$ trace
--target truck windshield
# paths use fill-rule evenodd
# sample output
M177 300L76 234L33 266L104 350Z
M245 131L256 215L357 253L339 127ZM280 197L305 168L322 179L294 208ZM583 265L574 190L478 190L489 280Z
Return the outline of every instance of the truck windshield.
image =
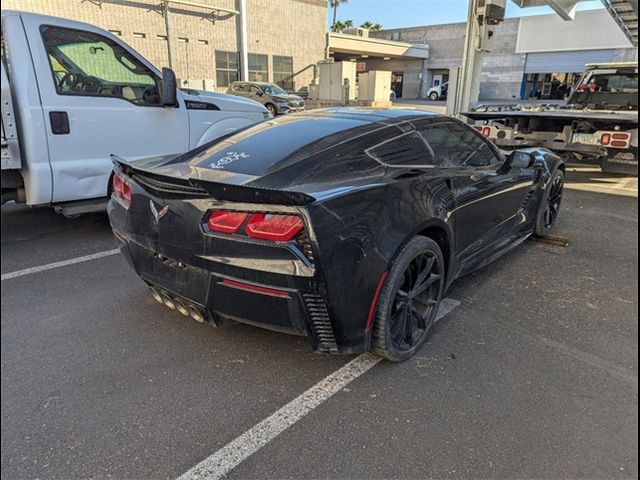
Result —
M628 73L622 73L618 72L612 73L603 73L595 72L591 74L584 75L579 81L577 87L577 92L595 92L618 93L638 93L638 72Z

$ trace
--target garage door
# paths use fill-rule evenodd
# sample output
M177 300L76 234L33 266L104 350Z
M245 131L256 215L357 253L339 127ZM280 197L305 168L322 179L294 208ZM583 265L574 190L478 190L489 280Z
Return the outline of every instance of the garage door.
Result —
M615 49L609 49L607 50L595 50L560 52L551 52L531 53L527 54L525 69L525 73L551 73L555 72L562 73L576 73L584 71L586 63L607 62L615 61Z

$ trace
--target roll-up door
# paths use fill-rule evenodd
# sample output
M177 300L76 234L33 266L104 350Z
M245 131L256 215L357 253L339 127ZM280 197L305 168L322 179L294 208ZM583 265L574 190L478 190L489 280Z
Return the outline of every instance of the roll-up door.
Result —
M584 71L586 63L609 62L615 61L615 50L611 49L605 50L593 50L577 51L528 53L525 66L525 73L578 73Z

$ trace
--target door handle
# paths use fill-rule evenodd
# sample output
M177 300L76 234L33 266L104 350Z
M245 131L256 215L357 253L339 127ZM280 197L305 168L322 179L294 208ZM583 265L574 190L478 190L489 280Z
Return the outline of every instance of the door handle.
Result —
M70 134L70 129L69 120L67 112L59 111L50 111L49 114L52 132L52 133L57 135L66 134Z

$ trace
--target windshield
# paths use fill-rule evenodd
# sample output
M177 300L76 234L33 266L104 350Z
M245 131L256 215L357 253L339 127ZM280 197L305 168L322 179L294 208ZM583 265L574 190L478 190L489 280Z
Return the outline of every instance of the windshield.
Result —
M286 95L289 93L277 85L273 84L260 84L260 86L265 93L269 95Z
M629 93L638 94L638 73L604 73L594 72L585 82L585 77L578 82L577 89L578 92L596 92L619 93Z

